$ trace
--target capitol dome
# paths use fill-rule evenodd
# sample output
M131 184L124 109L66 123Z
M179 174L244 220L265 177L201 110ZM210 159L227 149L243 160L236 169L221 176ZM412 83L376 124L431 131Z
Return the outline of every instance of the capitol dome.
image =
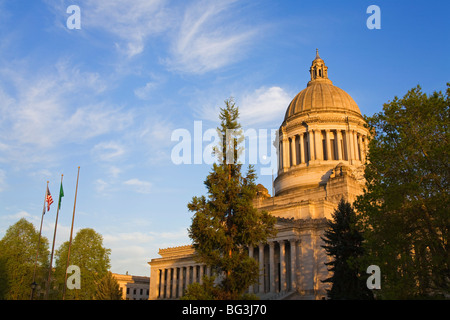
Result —
M316 49L316 56L312 63L309 71L311 79L308 83L306 88L302 90L293 98L286 111L284 120L279 130L278 161L278 175L274 182L275 194L278 195L298 189L318 185L325 185L332 171L338 166L349 168L349 172L356 171L364 164L368 147L368 139L369 133L358 106L349 94L334 85L328 77L328 68Z
M346 111L357 115L361 115L359 107L349 94L343 90L333 85L331 80L328 79L328 72L323 60L320 58L317 49L315 58L310 69L311 79L306 88L297 94L290 104L286 112L285 119L306 113L313 112Z

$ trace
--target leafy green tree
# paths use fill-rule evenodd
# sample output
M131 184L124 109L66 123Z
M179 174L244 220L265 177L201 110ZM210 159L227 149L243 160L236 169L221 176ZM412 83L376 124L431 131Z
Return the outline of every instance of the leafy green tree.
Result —
M35 230L34 225L23 218L8 228L5 235L0 242L0 299L6 299L17 300L30 299L31 289L31 284L33 281L33 275L37 250L39 236L39 232ZM49 264L48 262L49 258L48 239L41 235L39 254L37 262L36 277L35 281L38 285L35 294L35 298L39 296L39 290L45 288L46 275L48 271Z
M103 247L103 237L93 229L89 228L85 228L78 231L73 240L70 253L70 265L77 265L80 269L81 289L66 289L66 295L65 299L86 300L93 300L97 291L97 284L107 273L110 268L110 260L109 256L112 250ZM58 285L57 298L62 298L62 290L64 283L69 244L69 241L63 243L56 252L55 270L55 278Z
M449 209L450 158L449 131L450 82L445 94L438 92L428 95L422 92L420 86L412 89L402 98L395 97L393 101L385 104L382 111L366 119L373 133L369 146L368 162L365 169L366 187L365 193L355 202L355 207L361 214L361 223L366 241L366 263L380 266L382 279L380 292L376 296L387 299L404 299L449 294L450 269L449 232L450 228Z
M120 290L120 287L117 281L113 276L111 272L107 272L107 274L101 279L100 280L97 285L97 289L95 297L95 300L122 300L122 294Z
M193 283L187 287L185 294L181 298L181 300L218 300L222 294L222 291L216 286L215 286L214 282L216 278L212 276L213 277L204 276L202 284L198 283Z
M373 299L372 292L367 288L366 281L367 276L364 276L364 270L360 270L357 264L358 258L363 255L363 250L362 246L363 238L362 233L356 228L356 214L350 203L342 199L334 212L322 239L326 245L322 246L332 259L330 262L324 263L331 268L328 270L332 272L332 276L324 280L325 283L331 283L331 289L327 290L328 298L335 300Z
M238 121L239 113L234 101L230 99L225 101L225 107L221 109L220 118L221 124L217 131L222 144L215 148L214 152L218 159L204 183L207 189L208 196L194 197L188 205L189 210L194 213L189 231L189 235L200 260L206 264L212 266L222 278L218 286L222 293L215 298L220 299L234 299L242 297L242 293L253 283L258 280L258 262L248 256L247 246L265 242L268 237L274 235L275 218L264 211L259 211L253 207L253 200L257 194L256 177L254 169L250 166L245 177L241 172L242 164L239 163L239 157L242 150L238 146L243 139L241 127Z

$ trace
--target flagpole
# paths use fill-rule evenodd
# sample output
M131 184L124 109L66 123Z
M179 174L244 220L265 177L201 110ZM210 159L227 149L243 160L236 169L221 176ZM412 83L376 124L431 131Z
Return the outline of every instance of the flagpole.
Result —
M41 239L42 226L45 213L45 205L47 196L48 188L49 181L47 181L47 184L44 197L43 212L42 212L40 228L38 244L37 249L34 266L33 276L33 280L31 285L31 289L30 300L33 300L34 294L35 289L37 284L35 282L36 271L37 263L39 252L40 245Z
M57 227L59 211L60 207L61 197L61 191L63 179L63 174L61 174L61 183L60 192L56 217L54 232L52 248L51 254L49 271L48 278L46 286L45 299L48 299L49 288L51 284L51 279L52 265L54 250L55 242Z
M67 283L67 269L69 265L70 255L72 241L73 229L75 214L76 203L77 197L78 183L79 179L80 165L78 168L77 180L76 184L75 197L74 204L72 221L71 228L69 244L68 251L68 255L66 265L65 274L65 278L63 288L63 300L65 300L65 296Z

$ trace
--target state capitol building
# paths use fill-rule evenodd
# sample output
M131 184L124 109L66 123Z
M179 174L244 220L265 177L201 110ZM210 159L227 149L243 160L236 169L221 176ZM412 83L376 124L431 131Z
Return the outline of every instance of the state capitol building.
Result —
M358 106L349 94L334 85L328 77L328 68L317 52L309 70L311 78L306 87L295 96L287 108L284 119L279 129L278 175L274 181L274 196L270 196L267 190L260 184L258 195L254 202L256 208L267 211L277 218L276 228L277 234L275 238L267 239L267 243L248 248L248 254L259 262L259 282L249 287L248 292L253 293L263 299L321 299L325 297L328 284L320 282L328 277L327 267L323 264L328 261L321 238L326 227L326 223L342 198L351 203L363 192L364 180L364 164L368 146L368 131ZM190 245L159 249L160 258L151 259L150 288L149 299L179 299L189 284L202 281L203 275L211 275L211 268L206 265L196 262L194 248Z

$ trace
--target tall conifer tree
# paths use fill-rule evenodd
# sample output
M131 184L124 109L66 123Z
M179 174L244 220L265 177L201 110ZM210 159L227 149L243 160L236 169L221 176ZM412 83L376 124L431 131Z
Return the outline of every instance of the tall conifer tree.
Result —
M257 192L255 169L250 165L246 176L241 173L242 164L239 163L239 157L242 150L239 146L243 139L241 126L238 122L239 112L233 100L225 100L225 107L221 109L220 117L221 123L217 129L221 144L213 150L218 159L204 183L207 189L208 196L194 197L188 205L189 210L194 213L189 233L199 259L217 271L220 276L219 291L216 291L216 299L232 299L241 298L244 291L252 284L258 280L258 264L256 260L249 257L248 246L264 242L269 237L274 235L275 218L264 211L259 211L253 207L253 201Z
M335 300L360 299L372 299L373 295L366 285L366 277L357 266L358 260L363 254L363 250L362 246L363 238L362 234L356 227L356 215L351 205L342 198L337 209L333 212L332 220L328 222L328 227L322 239L326 245L322 246L332 259L330 262L324 263L330 267L329 271L333 272L332 276L323 281L331 284L331 289L327 290L328 298Z

